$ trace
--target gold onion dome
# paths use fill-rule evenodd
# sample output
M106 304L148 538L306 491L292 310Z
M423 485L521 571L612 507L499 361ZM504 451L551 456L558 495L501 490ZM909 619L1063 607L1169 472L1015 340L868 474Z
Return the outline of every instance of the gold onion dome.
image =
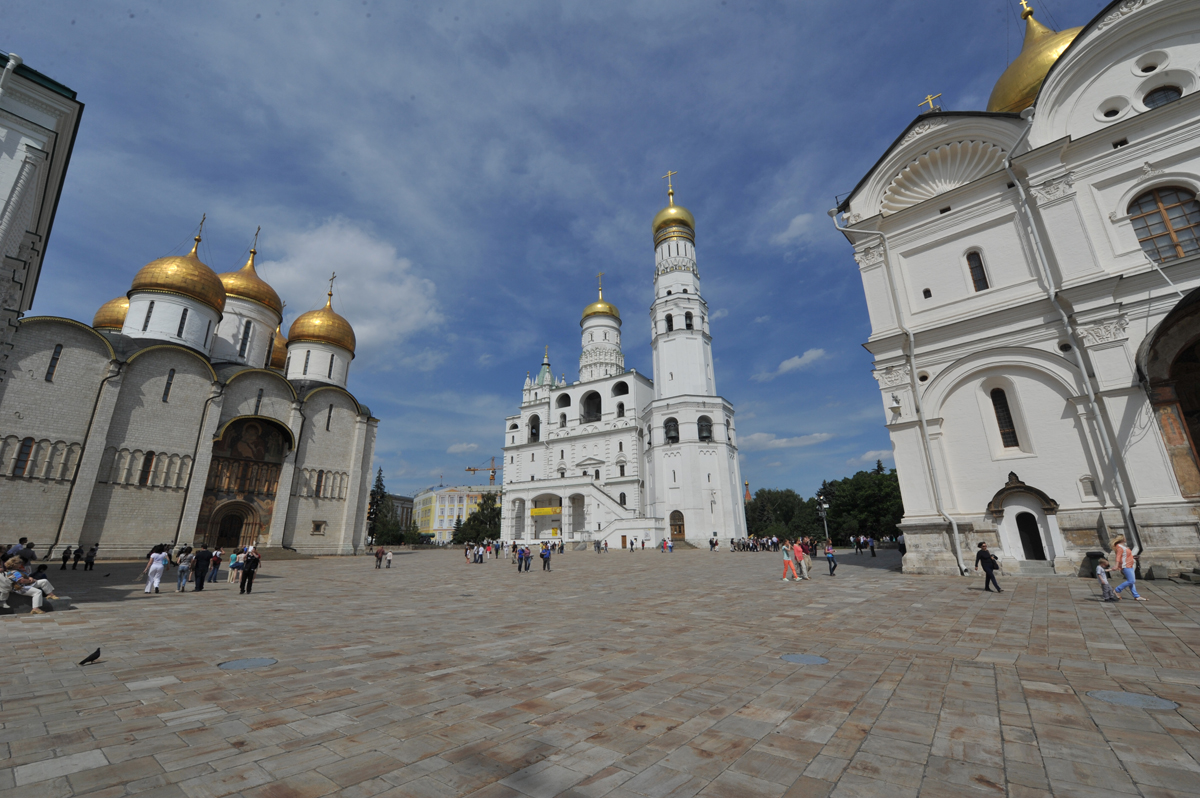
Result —
M257 275L254 264L256 251L253 247L250 251L250 256L244 267L237 271L224 273L218 275L226 294L257 302L269 308L278 314L282 314L283 303L275 290Z
M287 345L286 338L281 331L281 327L277 326L276 332L273 338L272 350L270 360L270 367L281 370L285 367L287 356Z
M1046 27L1033 18L1033 10L1027 7L1022 13L1022 17L1027 20L1023 47L1016 59L1009 65L995 85L988 102L987 111L1017 113L1033 105L1044 80L1053 65L1081 31L1080 27L1072 28L1058 32Z
M601 289L598 301L588 305L584 310L581 318L581 322L589 317L599 315L608 315L620 320L620 314L618 308L611 303L604 300Z
M226 294L221 281L213 270L197 258L197 248L202 237L196 236L194 245L190 253L184 256L169 256L155 260L143 267L134 278L130 293L141 291L159 291L179 294L193 298L220 312L224 310Z
M326 343L341 347L353 353L356 345L356 339L352 328L346 319L334 312L331 306L332 290L329 291L326 305L322 308L301 314L292 324L288 334L288 342L307 341Z
M104 303L95 314L92 326L98 329L115 329L120 330L123 326L129 307L129 299L125 296L121 296Z

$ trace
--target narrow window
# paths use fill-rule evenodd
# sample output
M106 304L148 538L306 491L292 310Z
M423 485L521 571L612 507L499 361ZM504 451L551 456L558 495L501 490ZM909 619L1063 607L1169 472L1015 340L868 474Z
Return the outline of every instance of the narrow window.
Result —
M168 373L168 374L162 397L162 402L168 402L172 386L173 381L176 371L172 368Z
M185 330L188 313L188 308L184 308L181 313L179 324L177 330L177 337L182 338Z
M247 320L244 325L242 336L239 348L239 357L245 357L249 342L252 328L251 321Z
M565 459L565 450L560 450L560 459Z
M31 436L22 440L18 452L13 472L13 477L21 477L25 476L32 453L35 441Z
M626 494L624 493L620 493L619 496L619 503L623 506L627 505L626 504Z
M257 396L254 411L254 415L259 415L264 394L264 390L260 388L257 392Z
M266 356L263 368L267 368L270 366L274 347L275 334L272 334L269 339L268 346L266 349Z
M694 330L693 318L693 314L690 312L685 312L685 328L688 330Z
M535 453L531 453L531 461L535 461Z
M285 366L284 370L286 375L290 368L290 359L291 357L289 353L285 360Z
M669 332L673 331L673 318L671 314L667 314L665 318L666 324L666 330Z
M211 320L209 320L206 325L205 333L202 346L207 347L207 340L209 336L211 329Z
M148 451L145 454L138 480L138 486L149 486L155 455L154 451Z
M1094 480L1090 477L1084 477L1081 481L1084 496L1086 497L1093 498L1098 497Z
M143 324L142 331L147 331L152 315L155 303L153 300L149 302Z
M623 452L623 442L619 440L618 446L618 450L619 452Z
M567 417L565 413L561 413L560 416L560 428L566 428L567 424Z
M980 253L974 251L967 254L967 259L975 292L977 292L989 289L989 284Z
M311 350L306 350L306 352L304 364L302 374L307 375L308 368L311 354Z
M321 497L324 484L324 478L325 476L323 471L318 471L316 479L315 490L315 494L317 497Z
M61 354L63 347L61 344L57 344L50 360L45 376L45 381L52 382Z
M597 468L594 472L594 479L598 480L600 477L600 472Z
M619 476L624 477L625 475L625 465L620 463L619 468Z
M1013 419L1008 402L1005 391L997 387L989 393L993 404L1004 448L1020 447Z
M623 418L625 414L624 403L618 403L616 410L616 418Z
M332 414L334 409L334 405L330 404L328 408L327 415L326 425L325 429L329 432L331 425Z
M331 379L335 361L335 355L331 353L328 367L327 378Z

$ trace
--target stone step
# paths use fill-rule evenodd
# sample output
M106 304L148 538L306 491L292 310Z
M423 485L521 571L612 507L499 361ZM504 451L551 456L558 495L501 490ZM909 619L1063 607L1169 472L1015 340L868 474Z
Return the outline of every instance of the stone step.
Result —
M1050 562L1037 560L1025 560L1017 562L1017 574L1023 576L1053 576L1055 573L1053 566Z
M1195 570L1192 572L1184 572L1180 574L1180 579L1184 581L1196 584L1200 584L1200 575Z
M311 560L316 558L314 556L297 552L293 550L280 547L263 547L258 550L264 562L277 561L304 560ZM227 565L223 563L223 568Z

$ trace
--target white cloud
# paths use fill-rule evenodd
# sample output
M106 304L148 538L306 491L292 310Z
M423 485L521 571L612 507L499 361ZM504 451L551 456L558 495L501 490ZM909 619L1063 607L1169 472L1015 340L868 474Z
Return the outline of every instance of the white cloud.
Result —
M856 458L853 458L847 461L847 465L855 465L865 463L873 463L876 461L891 461L894 455L892 450L871 450Z
M446 451L450 454L456 454L478 450L478 444L474 443L457 443L450 446Z
M721 308L713 312L710 318L714 320L724 318L729 315L729 311L725 308Z
M806 213L794 217L785 230L773 236L771 242L777 245L797 244L807 240L811 237L815 220L814 215Z
M767 315L763 315L755 318L754 321L756 323L764 323L770 321L771 316Z
M351 220L338 217L306 230L278 231L265 234L261 250L283 253L278 258L259 261L258 271L280 294L293 302L285 310L284 330L299 314L324 304L330 272L338 273L334 286L333 308L351 322L358 343L356 355L367 360L381 359L395 352L406 338L440 324L443 319L435 298L436 287L433 282L416 274L410 261L399 256L393 244L376 236Z
M804 447L820 443L835 437L830 433L819 433L787 438L780 438L772 433L756 433L742 436L738 442L739 449L745 451L753 451Z
M825 357L826 353L823 349L816 348L807 350L801 355L790 358L782 362L774 372L764 372L753 375L753 379L760 382L770 381L787 373L805 368Z

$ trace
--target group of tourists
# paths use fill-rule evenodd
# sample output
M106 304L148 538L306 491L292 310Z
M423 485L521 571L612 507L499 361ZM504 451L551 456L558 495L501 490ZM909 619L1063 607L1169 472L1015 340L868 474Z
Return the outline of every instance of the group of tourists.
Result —
M41 565L35 570L32 565L32 558L22 556L25 550L23 546L16 550L16 554L8 555L16 547L9 547L0 577L0 606L8 607L7 598L13 593L30 597L32 602L32 614L41 614L45 612L42 608L45 599L58 599L53 586L45 577L46 565Z
M871 557L876 557L876 542L874 536L857 535L859 536L851 536L855 546L855 553L858 555L869 549Z
M96 545L91 546L86 552L81 545L73 548L69 545L64 548L61 558L62 564L60 570L66 570L68 562L71 561L71 570L76 570L81 560L84 562L84 571L93 570L98 548Z
M527 544L513 547L512 554L512 560L516 565L518 573L529 571L531 562L534 556L533 549ZM551 571L551 558L555 548L553 544L543 542L537 555L542 561L542 571ZM558 546L559 553L563 552L561 541Z
M174 558L169 544L158 544L148 553L146 565L140 577L145 579L145 593L159 593L162 576L172 567L177 567L177 583L176 592L185 592L189 581L193 582L195 592L203 591L205 585L217 582L225 553L220 546L211 551L205 543L195 549L189 545L181 546ZM239 594L252 593L253 584L262 559L255 546L238 547L230 554L227 583L231 584L236 581L239 585Z
M776 552L782 551L784 562L783 581L793 581L809 580L813 555L818 551L818 542L806 536L795 539L774 539L771 543ZM837 568L836 553L831 541L826 540L821 551L827 561L830 577L834 576Z
M379 546L374 553L376 569L381 569L386 560L386 568L390 570L393 559L393 552L389 550L385 550L383 546Z

